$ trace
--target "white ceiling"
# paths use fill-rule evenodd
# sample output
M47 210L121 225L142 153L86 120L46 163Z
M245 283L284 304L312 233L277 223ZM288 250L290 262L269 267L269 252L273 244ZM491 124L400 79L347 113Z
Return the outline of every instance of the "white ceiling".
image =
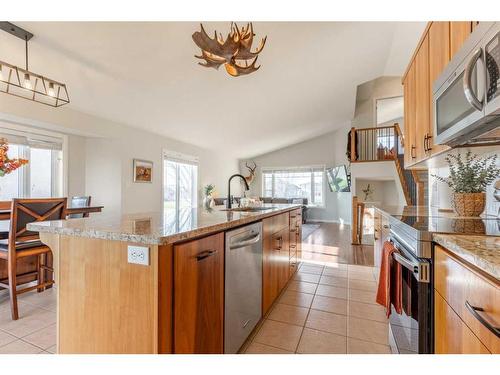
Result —
M67 83L72 108L210 149L225 149L229 155L243 158L258 155L326 133L349 123L353 115L357 85L382 75L398 75L402 74L424 27L425 23L365 22L332 22L326 23L286 22L254 23L257 43L264 34L268 36L267 43L259 59L262 69L248 76L230 77L222 67L220 71L200 67L193 55L200 53L190 37L199 27L199 23L183 22L39 22L18 22L36 35L30 43L30 70ZM0 33L0 59L23 66L24 62L24 49L21 41L5 33ZM204 24L209 35L215 29L226 34L230 22Z

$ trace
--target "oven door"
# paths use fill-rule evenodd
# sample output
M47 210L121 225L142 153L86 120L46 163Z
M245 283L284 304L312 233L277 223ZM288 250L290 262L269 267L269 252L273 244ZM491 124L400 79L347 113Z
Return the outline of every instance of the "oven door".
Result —
M395 345L399 353L404 354L424 354L433 353L433 311L432 304L433 292L432 288L431 261L430 259L417 258L412 252L408 250L391 234L391 240L400 253L393 253L393 260L400 263L402 267L403 305L403 310L402 314L397 314L393 307L389 322Z
M472 51L442 85L434 93L433 99L434 115L434 132L437 144L448 144L453 145L461 143L461 137L471 132L473 128L478 127L484 120L484 110L485 84L486 76L484 64L484 56L483 49L479 47Z

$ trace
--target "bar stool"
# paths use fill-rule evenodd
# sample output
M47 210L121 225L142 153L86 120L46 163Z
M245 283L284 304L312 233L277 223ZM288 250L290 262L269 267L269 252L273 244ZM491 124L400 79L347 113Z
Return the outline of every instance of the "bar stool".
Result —
M60 220L65 218L67 203L67 198L51 198L47 199L13 199L12 204L9 236L8 240L0 240L0 260L7 261L8 276L7 280L0 280L0 288L4 288L9 290L12 319L16 321L19 317L18 311L17 295L36 289L40 292L54 283L54 270L46 265L47 253L51 253L51 249L40 241L38 233L27 230L27 224L33 222L51 220ZM37 256L37 270L18 275L16 272L18 259L30 256ZM37 275L37 284L21 289L17 289L17 279L32 276ZM51 279L46 282L45 271L51 272Z

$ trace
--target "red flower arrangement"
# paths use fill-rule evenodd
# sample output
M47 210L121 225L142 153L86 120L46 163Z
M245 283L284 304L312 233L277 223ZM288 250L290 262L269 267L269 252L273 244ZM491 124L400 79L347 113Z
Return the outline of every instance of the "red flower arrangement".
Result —
M0 178L10 173L24 165L28 163L28 160L19 158L17 159L10 159L7 154L9 148L7 140L3 138L0 138Z

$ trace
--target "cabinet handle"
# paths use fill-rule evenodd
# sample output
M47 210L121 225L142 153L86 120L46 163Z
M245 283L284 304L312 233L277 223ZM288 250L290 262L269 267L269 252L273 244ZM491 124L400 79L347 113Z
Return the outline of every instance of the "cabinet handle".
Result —
M431 135L427 135L427 151L431 151L432 149L432 147L430 145L430 141L432 138L432 136Z
M484 309L480 307L476 307L471 305L467 300L465 303L466 307L473 316L484 326L496 336L496 337L500 338L500 327L495 327L484 318L479 312L484 312Z
M203 251L196 255L197 262L198 261L200 261L215 254L218 251L214 250L205 250L207 251Z
M274 249L276 250L280 250L282 249L283 237L281 236L275 239L278 241L278 247Z
M416 154L414 157L414 155L413 151L414 152L416 148L414 145L412 145L410 151L410 155L412 159L416 159Z

